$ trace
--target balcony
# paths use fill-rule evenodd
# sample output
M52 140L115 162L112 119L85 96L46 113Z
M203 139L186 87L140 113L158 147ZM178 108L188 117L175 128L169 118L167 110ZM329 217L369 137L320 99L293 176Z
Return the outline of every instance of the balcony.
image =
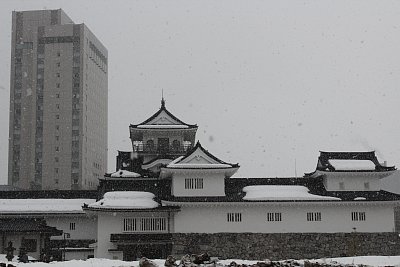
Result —
M135 152L139 152L148 154L152 154L163 155L170 154L174 155L175 154L184 154L193 147L191 146L193 145L171 145L167 146L163 145L159 146L155 145L135 144L133 146L133 151Z

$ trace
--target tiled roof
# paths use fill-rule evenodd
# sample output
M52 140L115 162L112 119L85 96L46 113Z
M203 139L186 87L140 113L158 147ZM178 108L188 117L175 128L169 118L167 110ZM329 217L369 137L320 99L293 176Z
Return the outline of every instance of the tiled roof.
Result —
M63 231L59 230L58 230L54 227L47 226L45 221L40 219L15 218L11 218L13 219L0 219L0 232L27 232L48 233L54 235L61 235Z
M163 111L174 120L178 122L183 125L187 126L189 128L198 128L198 126L185 123L179 119L166 109L164 98L161 103L161 108L154 114L149 118L141 123L135 125L131 124L130 127L131 128L138 128L138 126L147 124L159 115Z
M320 155L318 159L318 163L316 169L320 171L339 172L381 172L397 170L394 166L390 167L384 166L380 164L376 156L374 151L364 152L330 152L320 151ZM354 160L371 161L375 166L375 170L362 170L358 169L350 170L336 170L334 166L330 162L330 160L350 160L348 161ZM306 174L307 175L311 175L314 173Z

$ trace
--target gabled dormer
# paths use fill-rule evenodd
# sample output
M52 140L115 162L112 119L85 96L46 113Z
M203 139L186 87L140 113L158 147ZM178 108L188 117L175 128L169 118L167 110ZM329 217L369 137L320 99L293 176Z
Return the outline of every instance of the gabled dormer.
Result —
M130 132L130 137L136 158L141 158L142 162L142 168L154 172L158 172L161 164L167 163L179 156L185 155L187 151L193 147L195 141L195 137L198 126L193 124L188 124L182 121L172 114L166 107L164 97L161 101L161 106L159 110L150 117L141 123L137 124L132 124L129 126Z
M380 184L380 179L388 176L393 173L396 169L395 167L388 167L381 164L377 158L374 151L364 152L325 152L321 151L318 160L317 166L315 172L304 175L307 177L322 177L324 185L327 191L378 191L381 189Z
M160 178L172 178L172 196L225 196L225 179L230 177L238 170L239 166L238 164L233 164L222 161L203 148L199 142L197 142L196 146L184 156L179 157L161 169Z

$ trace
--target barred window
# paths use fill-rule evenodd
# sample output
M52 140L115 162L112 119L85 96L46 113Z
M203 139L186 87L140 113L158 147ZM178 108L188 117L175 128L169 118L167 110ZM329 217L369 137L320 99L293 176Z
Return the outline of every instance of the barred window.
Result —
M123 223L123 231L126 232L165 232L167 229L167 221L165 217L139 217L137 218L124 218Z
M282 215L279 211L279 213L268 212L270 213L267 213L267 221L282 221Z
M242 220L242 214L240 213L227 213L227 221L230 222L241 222Z
M185 189L203 189L203 178L185 178Z
M321 212L308 212L307 215L307 221L321 221Z
M352 211L351 216L352 221L365 221L366 219L366 217L365 212L353 212Z

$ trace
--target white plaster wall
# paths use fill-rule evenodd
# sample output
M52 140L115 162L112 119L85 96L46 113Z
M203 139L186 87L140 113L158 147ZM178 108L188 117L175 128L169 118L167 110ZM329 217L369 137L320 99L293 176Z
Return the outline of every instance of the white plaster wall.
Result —
M225 196L225 192L224 175L223 173L206 173L200 170L192 170L186 173L175 173L172 179L172 194L175 196ZM185 189L185 178L203 178L203 189Z
M339 176L335 174L330 174L328 173L324 179L324 183L328 191L380 191L380 179L376 176L369 176L369 174L365 175L361 174L357 175L356 174L352 174L348 176L342 175ZM369 183L369 190L365 189L364 185L365 181ZM344 190L341 190L339 185L342 181L344 184Z
M46 219L47 225L55 227L59 230L61 230L65 233L70 233L70 239L74 240L91 239L96 239L97 235L97 222L95 217L90 217L83 215L78 215L74 216L48 217ZM70 230L70 223L75 222L75 230ZM59 236L54 236L50 239L63 239L63 235Z
M103 213L98 213L98 238L97 249L95 252L95 257L100 258L105 258L114 259L112 258L117 257L121 254L117 252L109 252L108 250L117 248L110 240L111 234L123 233L123 218L142 217L159 217L163 216L167 217L167 213L163 213L155 212L156 213L124 212L107 213Z
M118 233L122 232L122 223L120 223L120 216L116 216L114 212L115 216L110 213L98 213L98 241L96 253L95 258L112 258L111 254L108 251L109 249L116 248L113 243L110 242L110 235L113 233Z
M182 207L175 217L175 233L203 233L236 232L271 233L286 233L301 232L318 233L353 232L354 226L357 232L390 232L394 231L394 217L393 206L375 205L356 205L352 204L344 205L313 205L295 204L287 205L266 204L262 205L224 205L212 207L208 206L186 207ZM282 212L282 222L267 222L266 218L267 212ZM242 222L227 222L227 212L242 212ZM366 221L351 221L351 213L354 211L366 211ZM306 212L321 212L322 220L318 222L307 222Z

